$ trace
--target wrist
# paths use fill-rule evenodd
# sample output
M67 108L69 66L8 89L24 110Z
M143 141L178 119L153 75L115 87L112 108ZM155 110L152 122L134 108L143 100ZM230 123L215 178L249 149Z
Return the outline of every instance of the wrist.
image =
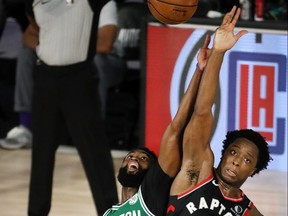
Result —
M213 52L217 54L226 54L224 53L228 50L222 49L221 49L213 47L211 50L211 52Z

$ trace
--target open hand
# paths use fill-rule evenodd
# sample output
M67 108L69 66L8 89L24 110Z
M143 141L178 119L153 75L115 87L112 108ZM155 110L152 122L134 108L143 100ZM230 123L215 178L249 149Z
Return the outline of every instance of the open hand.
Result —
M214 37L213 49L217 51L224 52L232 48L239 38L249 32L246 30L242 30L238 32L238 33L234 35L234 29L240 15L241 11L241 9L236 7L237 6L233 6L233 7L229 13L227 13L223 19L222 23L216 30L215 39Z

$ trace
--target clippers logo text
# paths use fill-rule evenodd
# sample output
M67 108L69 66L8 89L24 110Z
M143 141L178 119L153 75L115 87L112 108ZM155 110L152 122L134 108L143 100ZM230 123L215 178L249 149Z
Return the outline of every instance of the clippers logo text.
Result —
M274 55L254 53L233 52L230 54L229 93L228 99L229 101L229 119L228 126L229 130L233 130L236 128L251 128L261 133L266 139L268 141L271 153L278 154L282 154L284 151L284 138L285 122L285 118L281 117L278 117L274 107L276 95L280 93L286 92L285 73L285 56L272 54Z

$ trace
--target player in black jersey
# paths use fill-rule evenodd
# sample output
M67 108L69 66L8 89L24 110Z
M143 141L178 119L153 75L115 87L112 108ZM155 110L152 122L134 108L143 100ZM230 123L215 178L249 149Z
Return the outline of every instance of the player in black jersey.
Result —
M169 192L173 179L179 171L180 168L181 158L180 150L182 145L182 137L188 121L192 114L201 77L211 51L208 47L211 37L207 36L205 41L199 52L197 57L198 63L197 67L186 91L182 99L177 112L171 123L167 127L162 137L158 159L156 159L154 154L145 148L135 149L128 153L124 159L119 172L118 179L122 187L120 203L114 205L105 212L104 216L134 215L157 216L166 215L166 209L168 201Z
M221 161L218 167L214 170L214 155L211 149L210 144L213 123L212 106L215 99L219 81L219 73L225 53L235 45L239 38L246 34L247 30L241 30L234 35L234 29L240 14L240 9L234 6L229 13L226 14L221 24L216 31L214 40L209 59L202 76L192 116L188 119L188 123L183 136L183 156L181 168L174 181L171 187L167 215L175 215L179 216L194 215L216 215L231 216L254 215L262 215L253 204L244 194L240 188L247 178L267 168L268 163L271 159L269 154L268 145L264 138L258 133L249 129L244 129L228 132L224 141Z

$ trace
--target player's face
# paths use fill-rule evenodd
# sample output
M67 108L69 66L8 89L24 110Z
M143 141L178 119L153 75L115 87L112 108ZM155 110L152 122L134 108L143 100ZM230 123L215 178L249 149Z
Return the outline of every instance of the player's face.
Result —
M139 187L141 184L149 168L151 160L150 159L148 155L144 152L140 150L135 150L137 151L130 152L124 159L121 168L119 169L118 180L121 184L122 186L127 187Z
M224 154L219 165L218 170L221 177L223 181L234 186L239 187L245 182L247 178L253 174L256 168L258 157L259 151L256 145L252 142L244 138L239 138L229 145Z
M135 150L127 154L127 155L124 159L122 165L122 167L125 167L127 164L127 173L135 174L136 173L141 169L145 170L149 168L150 164L150 160L151 161L148 155L143 151L139 150Z

